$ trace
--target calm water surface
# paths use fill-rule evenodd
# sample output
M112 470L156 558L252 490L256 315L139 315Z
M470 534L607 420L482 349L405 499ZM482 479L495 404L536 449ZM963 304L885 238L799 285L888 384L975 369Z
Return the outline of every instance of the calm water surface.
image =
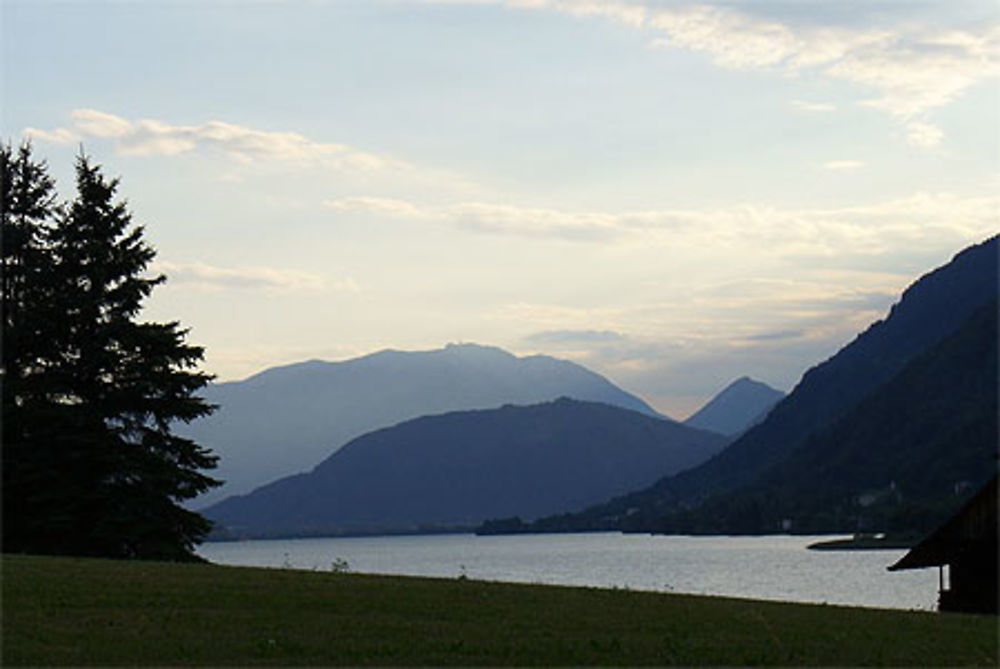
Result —
M462 575L481 580L587 586L730 596L735 597L907 609L934 609L939 578L935 569L900 572L885 571L906 551L809 551L806 545L828 537L686 537L598 533L590 534L494 536L454 535L241 541L203 544L198 551L203 557L220 564L329 571L334 560L346 560L352 572L420 576L455 577Z

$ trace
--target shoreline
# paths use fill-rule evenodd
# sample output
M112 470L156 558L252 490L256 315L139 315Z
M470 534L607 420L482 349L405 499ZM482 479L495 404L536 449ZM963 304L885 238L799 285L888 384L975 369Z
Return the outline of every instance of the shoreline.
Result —
M818 551L867 551L890 550L907 550L913 547L918 540L911 537L897 537L873 535L855 535L854 537L826 540L813 543L808 545L806 549Z

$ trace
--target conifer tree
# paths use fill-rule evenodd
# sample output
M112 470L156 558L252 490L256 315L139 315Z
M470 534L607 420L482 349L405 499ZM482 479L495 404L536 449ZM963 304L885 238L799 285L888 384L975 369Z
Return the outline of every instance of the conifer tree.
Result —
M46 312L49 306L51 259L45 247L47 226L56 211L54 183L45 164L32 159L30 144L22 144L16 151L9 145L0 145L0 306L2 314L0 385L2 389L2 429L3 525L4 547L22 545L28 537L39 533L42 517L54 515L51 509L43 509L46 495L38 493L48 481L52 463L47 461L45 448L38 448L38 436L48 428L43 378L45 361L52 358L52 342L45 330L53 315Z
M31 520L23 536L11 535L4 526L5 550L166 559L191 559L193 547L211 528L207 520L179 505L218 483L200 471L214 467L216 459L204 448L173 433L172 425L206 415L214 409L194 394L211 379L196 370L204 351L185 342L187 332L177 323L147 323L137 321L144 301L164 277L146 275L155 251L143 241L143 228L133 225L126 204L115 199L119 181L104 179L100 169L81 154L76 163L76 197L41 231L46 265L40 293L43 302L25 301L25 309L46 315L43 335L46 346L29 373L15 366L3 373L14 382L14 402L36 406L32 413L42 418L26 440L30 459L50 468L28 482L16 480L27 499L15 499L4 490L5 516L27 514ZM41 391L29 398L32 386Z

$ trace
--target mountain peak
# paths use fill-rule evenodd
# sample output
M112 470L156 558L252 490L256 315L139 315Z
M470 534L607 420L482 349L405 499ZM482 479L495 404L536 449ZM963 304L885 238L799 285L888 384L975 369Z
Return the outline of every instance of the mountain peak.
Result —
M456 356L479 357L487 357L508 359L517 358L514 355L499 347L468 342L450 342L445 345L443 349L439 349L438 352Z
M444 345L444 350L449 350L457 352L466 351L487 351L502 352L507 353L497 346L479 344L474 342L466 342L460 341L458 342L449 342Z
M773 406L784 397L784 393L748 376L742 376L729 384L698 411L685 421L686 425L708 430L729 436L739 434L760 421Z

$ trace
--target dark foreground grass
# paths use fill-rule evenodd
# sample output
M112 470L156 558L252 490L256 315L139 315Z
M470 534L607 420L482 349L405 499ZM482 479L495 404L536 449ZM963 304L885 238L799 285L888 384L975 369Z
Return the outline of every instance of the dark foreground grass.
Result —
M744 601L729 599L592 589L226 567L20 556L3 556L2 665L167 665L190 664L231 665L278 664L472 665L757 664L804 665L988 665L997 664L997 618Z

